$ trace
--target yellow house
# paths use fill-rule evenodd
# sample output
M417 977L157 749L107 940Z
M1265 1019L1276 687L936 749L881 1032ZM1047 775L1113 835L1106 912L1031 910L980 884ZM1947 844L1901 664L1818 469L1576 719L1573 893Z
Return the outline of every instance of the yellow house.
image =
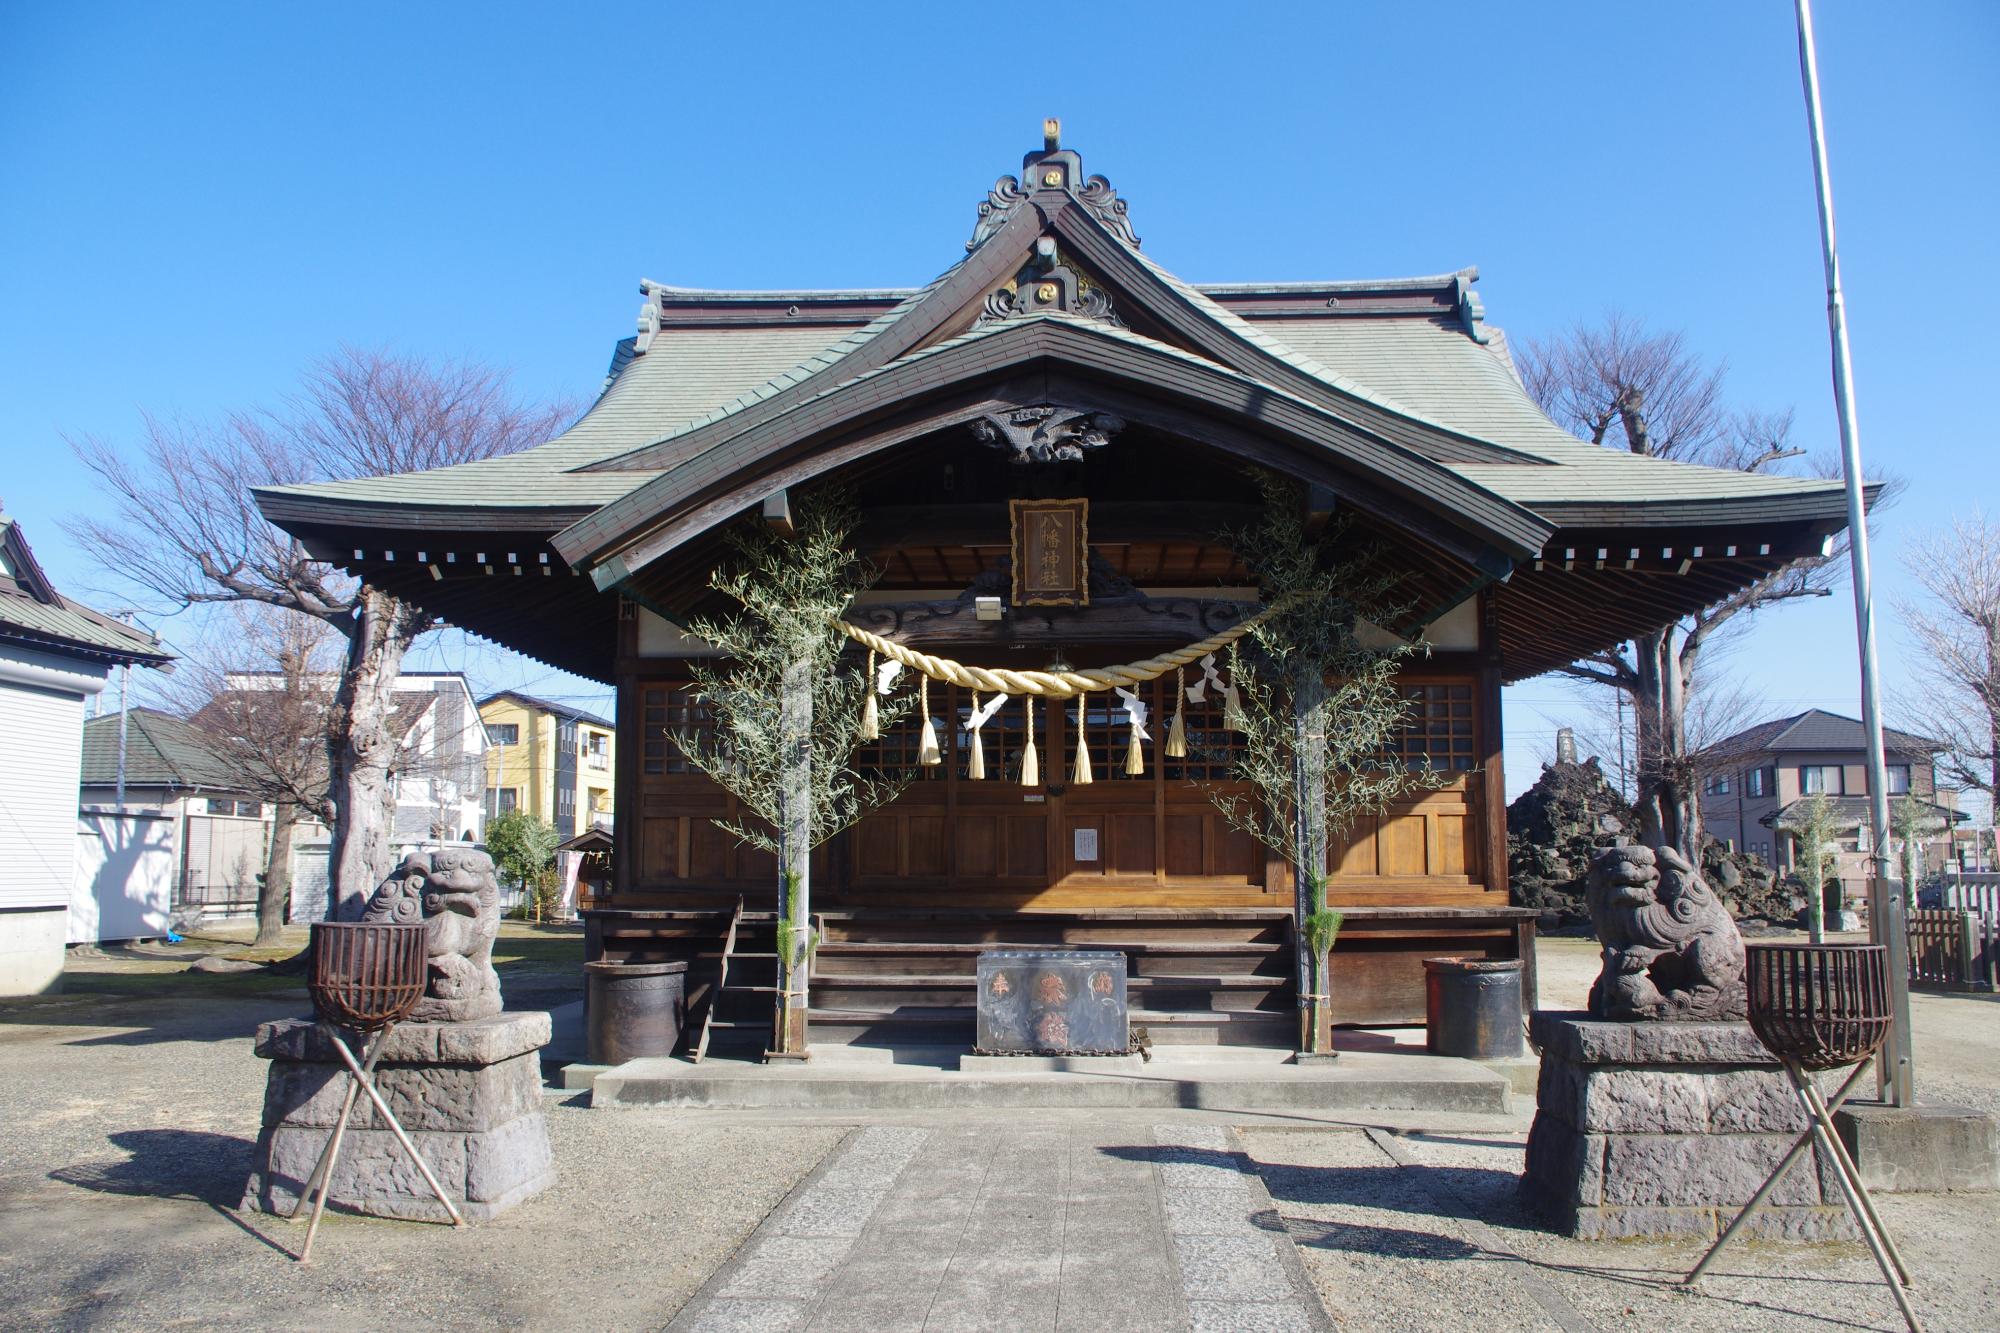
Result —
M595 823L608 827L612 820L615 730L613 722L591 713L513 691L502 691L480 700L479 710L490 740L487 752L486 809L489 818L508 810L525 809L549 821L565 840Z

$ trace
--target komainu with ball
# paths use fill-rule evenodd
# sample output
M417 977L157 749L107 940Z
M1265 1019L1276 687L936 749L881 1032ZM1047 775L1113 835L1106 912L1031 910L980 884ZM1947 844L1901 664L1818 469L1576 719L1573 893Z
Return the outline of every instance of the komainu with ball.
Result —
M1595 858L1586 883L1587 904L1602 949L1603 969L1591 992L1589 1006L1593 1017L1612 1020L1718 1021L1743 1019L1746 1015L1745 954L1734 920L1687 860L1673 849L1627 846L1603 849Z
M499 927L499 892L493 863L486 853L472 849L449 848L408 855L368 900L363 921L424 922L428 935L428 978L425 995L411 1015L416 1021L465 1022L497 1015L502 1007L499 979L490 958Z

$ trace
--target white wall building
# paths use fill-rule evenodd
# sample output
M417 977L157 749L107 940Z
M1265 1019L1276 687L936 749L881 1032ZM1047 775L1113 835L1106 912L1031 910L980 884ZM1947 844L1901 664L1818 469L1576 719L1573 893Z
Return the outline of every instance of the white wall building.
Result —
M135 664L162 666L172 658L154 638L57 594L36 562L17 524L0 514L0 995L35 994L56 988L60 981L72 894L78 871L78 801L85 700L103 690L115 668Z

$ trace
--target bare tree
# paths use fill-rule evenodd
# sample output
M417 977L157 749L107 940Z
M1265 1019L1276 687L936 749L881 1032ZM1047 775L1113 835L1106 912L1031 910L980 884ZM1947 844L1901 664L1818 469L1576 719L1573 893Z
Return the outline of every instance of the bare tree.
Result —
M391 775L403 737L394 723L395 681L408 646L438 622L419 608L311 558L301 544L264 521L247 488L333 477L375 476L446 466L511 452L548 438L573 414L569 406L538 407L517 403L503 374L475 365L424 360L349 348L310 367L299 392L278 411L238 413L212 425L148 418L135 457L92 437L71 442L75 452L97 475L112 504L108 515L78 519L71 531L92 546L107 569L179 607L216 603L260 603L320 620L344 639L345 651L331 703L327 750L333 837L331 876L339 903L357 905L390 870L395 785Z
M291 895L291 860L295 831L304 818L333 824L327 745L333 689L339 664L338 637L320 620L248 604L234 607L224 649L189 653L171 691L172 700L214 754L230 767L242 789L273 805L274 815L259 898L257 947L279 944ZM242 671L272 671L280 684L270 689L242 689Z
M1649 333L1638 323L1614 312L1597 328L1580 326L1550 340L1525 340L1516 357L1524 385L1557 424L1593 443L1654 458L1760 472L1804 455L1789 443L1791 415L1733 412L1724 405L1724 366L1703 364L1679 333ZM1843 546L1826 555L1801 559L1689 617L1561 669L1563 674L1624 692L1636 715L1636 808L1646 840L1674 847L1697 864L1703 835L1698 792L1707 761L1701 738L1692 732L1689 719L1704 712L1696 702L1708 683L1702 657L1748 614L1785 601L1829 595L1841 577Z
M1905 707L1927 732L1945 743L1944 768L1957 785L1986 793L1990 803L2000 792L2000 526L1976 510L1969 518L1954 518L1948 529L1915 540L1904 563L1925 596L1898 600L1898 609L1923 652L1916 666L1920 702Z

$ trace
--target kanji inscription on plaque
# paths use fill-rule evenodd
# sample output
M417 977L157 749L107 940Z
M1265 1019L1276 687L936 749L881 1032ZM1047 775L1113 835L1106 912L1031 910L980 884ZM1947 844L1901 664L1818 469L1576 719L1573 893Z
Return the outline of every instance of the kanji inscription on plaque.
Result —
M1079 606L1088 604L1087 547L1088 499L1010 500L1013 580L1014 605Z

